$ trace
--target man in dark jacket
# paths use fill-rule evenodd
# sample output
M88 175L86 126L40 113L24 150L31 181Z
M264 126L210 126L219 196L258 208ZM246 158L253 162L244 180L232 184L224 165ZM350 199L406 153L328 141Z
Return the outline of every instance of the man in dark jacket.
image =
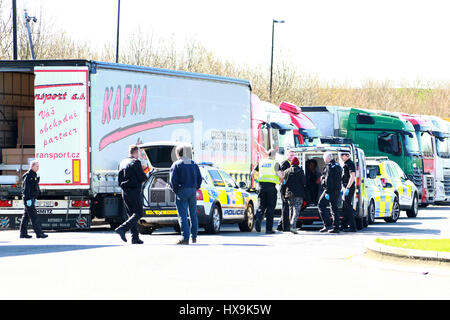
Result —
M28 223L31 219L32 226L37 238L45 238L48 236L42 232L41 224L40 223L35 206L36 204L36 200L40 193L39 184L40 179L37 175L37 171L39 170L39 163L36 159L30 163L30 170L26 172L23 176L22 195L25 208L20 225L20 238L31 238L31 236L27 234L27 229Z
M178 241L177 244L184 245L189 245L190 232L192 235L192 242L196 243L198 232L197 201L197 190L201 187L202 177L198 166L192 159L192 154L191 147L187 145L181 145L176 148L176 155L178 160L173 163L170 170L170 185L176 196L176 203L179 222L183 238ZM191 224L191 231L189 227L188 214L188 210Z
M285 195L289 205L290 221L290 231L295 234L297 234L296 226L298 217L305 197L305 178L303 170L299 165L299 161L297 157L293 157L291 160L291 167L284 171L284 180L286 188Z
M324 227L319 232L339 233L340 216L338 208L338 204L341 188L341 180L342 170L339 164L335 161L331 152L325 152L323 159L327 165L324 168L322 178L322 185L324 190L319 199L319 213L324 224ZM331 203L331 211L333 215L333 223L332 223L329 206Z
M343 215L344 217L342 223L343 231L348 232L355 232L357 231L353 207L353 199L355 192L356 168L354 162L350 158L350 153L346 152L341 153L341 158L344 163L342 179L342 184L344 188L343 195Z
M135 145L131 145L129 148L129 157L122 160L119 166L118 182L122 190L122 195L127 213L129 218L122 225L115 229L115 232L119 234L122 240L126 242L127 240L125 236L126 232L130 230L132 234L132 244L143 244L143 241L139 239L139 233L137 227L137 222L143 215L143 206L142 183L147 180L147 175L144 173L143 166L138 159L139 153L139 148Z
M289 210L289 205L287 200L285 197L286 187L287 186L283 183L280 188L280 193L282 202L281 217L281 218L277 227L278 232L279 231L289 231L290 227ZM284 172L291 167L291 161L294 156L294 152L292 150L288 150L287 153L287 159L280 163L280 169L283 173Z

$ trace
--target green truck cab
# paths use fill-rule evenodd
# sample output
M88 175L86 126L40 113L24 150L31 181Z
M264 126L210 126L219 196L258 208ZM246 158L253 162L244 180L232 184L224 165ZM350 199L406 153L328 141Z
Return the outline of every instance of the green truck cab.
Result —
M331 135L349 138L362 149L368 157L374 157L385 156L397 163L407 176L416 186L420 193L422 192L423 174L423 161L419 146L413 125L409 121L393 116L380 114L375 111L370 111L354 108L335 106L326 106L322 107L301 107L303 113L313 120L316 125L324 135Z

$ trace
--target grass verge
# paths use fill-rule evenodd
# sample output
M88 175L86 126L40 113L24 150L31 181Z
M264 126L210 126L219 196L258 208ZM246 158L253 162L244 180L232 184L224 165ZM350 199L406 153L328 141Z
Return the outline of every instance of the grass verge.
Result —
M375 241L381 244L386 245L408 249L424 250L431 251L450 252L450 239L383 239L377 238Z

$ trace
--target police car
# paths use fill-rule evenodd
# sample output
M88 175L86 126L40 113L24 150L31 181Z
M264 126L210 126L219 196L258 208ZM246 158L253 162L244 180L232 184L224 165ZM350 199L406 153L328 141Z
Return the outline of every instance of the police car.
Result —
M395 194L398 199L400 210L405 210L408 217L416 217L418 213L419 202L418 201L418 190L414 183L408 179L401 168L395 162L390 160L386 157L366 157L368 170L375 169L382 182L391 183Z
M204 227L207 233L218 233L222 224L238 224L240 231L252 231L254 224L254 217L257 200L256 195L245 191L246 185L242 182L238 185L228 173L209 163L198 163L202 178L201 188L197 190L197 211L199 227ZM139 147L144 151L151 170L148 181L144 185L143 189L144 201L144 215L138 222L139 231L143 234L151 234L156 228L172 226L178 232L180 231L174 194L169 185L169 174L172 163L176 160L175 151L176 144L172 142L159 142L140 145Z
M365 181L365 185L363 197L367 205L369 224L373 224L376 219L383 219L387 222L395 222L398 220L400 213L400 207L398 198L394 191L392 184L383 179L378 175L380 171L377 166L373 165L367 169L368 175Z

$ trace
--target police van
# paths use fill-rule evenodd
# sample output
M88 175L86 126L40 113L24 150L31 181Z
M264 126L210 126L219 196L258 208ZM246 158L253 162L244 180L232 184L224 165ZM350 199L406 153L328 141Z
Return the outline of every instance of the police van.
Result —
M396 162L390 160L386 157L367 157L367 162L368 170L373 169L377 170L377 174L380 178L392 184L394 192L398 198L400 209L405 210L408 217L412 218L417 217L419 205L419 193L416 186L406 175Z
M324 152L332 152L335 160L343 166L342 160L340 158L340 154L345 152L350 154L350 158L355 164L356 169L355 194L353 201L353 208L355 211L355 220L358 231L368 226L368 218L367 203L363 198L365 178L367 174L366 168L364 151L353 144L348 139L336 137L321 137L321 144L314 146L301 146L291 149L300 162L300 166L304 169L306 181L313 172L309 172L308 165L311 161L317 162L316 174L321 175L326 164L323 159ZM321 221L318 210L318 199L323 191L322 184L318 183L306 187L308 195L304 200L302 208L298 218L297 227L301 228L304 225L309 225L314 223L314 221ZM342 220L342 208L343 204L340 196L338 205ZM318 195L312 199L311 194ZM318 189L311 193L312 188Z
M254 224L254 217L257 201L256 194L247 192L245 182L237 183L228 173L210 163L198 163L202 178L201 188L197 190L197 211L199 227L204 227L205 231L212 234L219 232L222 224L238 224L240 231L252 231ZM178 233L180 230L175 201L176 197L169 184L169 174L172 163L176 161L175 150L177 143L169 141L143 144L138 146L144 153L149 165L150 172L148 181L143 185L144 207L144 215L138 222L138 228L141 234L151 234L155 229L163 227L173 227Z

